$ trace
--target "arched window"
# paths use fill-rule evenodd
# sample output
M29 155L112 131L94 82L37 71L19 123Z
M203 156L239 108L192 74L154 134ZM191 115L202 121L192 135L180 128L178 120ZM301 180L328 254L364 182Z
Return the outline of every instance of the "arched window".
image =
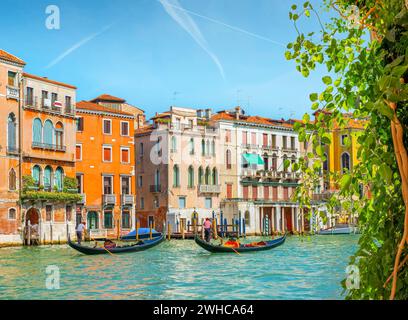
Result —
M206 150L205 145L205 141L206 140L202 139L201 144L201 152L204 157L205 153L205 148Z
M204 154L209 155L210 155L210 144L209 140L207 140L206 145L206 153Z
M44 185L44 189L48 191L51 191L52 185L51 186L52 178L52 168L49 166L47 166L44 170L44 179L43 181Z
M46 144L51 145L53 144L54 128L52 123L50 120L46 120L44 124L43 141Z
M36 185L39 186L41 181L40 182L41 170L40 166L36 165L32 168L32 176Z
M212 175L212 184L214 185L218 185L218 178L217 169L215 168L213 168Z
M43 129L41 120L39 118L35 118L33 122L33 133L32 140L33 138L33 143L41 143L42 141L42 133Z
M194 188L194 170L193 166L189 166L188 173L188 187L192 188L193 186Z
M350 155L346 152L342 154L341 157L342 172L344 173L348 171L350 171Z
M193 155L194 153L194 138L191 138L189 142L189 151L190 155Z
M284 155L283 157L283 161L282 165L283 167L283 171L286 172L288 171L288 168L284 166L286 159L287 161L287 155Z
M213 140L211 144L211 151L213 156L215 156L215 140Z
M63 146L63 132L64 134L63 124L60 122L59 121L56 125L55 130L55 143L58 148L62 148Z
M208 185L212 183L210 183L211 179L211 172L209 167L206 168L205 177L205 184Z
M226 165L227 169L231 169L232 166L231 161L231 152L232 151L228 150L226 152Z
M174 165L173 170L173 186L175 187L179 187L180 185L180 180L179 169L178 165Z
M272 161L271 166L272 170L276 171L277 169L277 158L276 154L273 154L272 157Z
M200 166L198 170L198 184L201 185L203 184L203 168Z
M245 225L249 227L250 225L250 212L247 210L246 210L244 215L245 217Z
M17 183L16 174L15 170L12 168L9 172L9 190L11 191L15 191L17 189L16 184Z
M171 141L171 146L172 152L176 152L177 148L177 140L175 136L172 136Z
M328 158L327 153L324 153L325 161L323 163L323 170L326 171L328 170Z
M263 157L264 165L264 169L265 171L269 170L269 158L267 153L264 153Z
M60 167L58 167L55 172L54 179L54 186L56 186L58 191L61 191L63 187L63 169Z
M15 113L10 113L8 117L8 123L7 132L8 134L7 145L10 150L15 151L17 146L16 139L16 118L14 114Z

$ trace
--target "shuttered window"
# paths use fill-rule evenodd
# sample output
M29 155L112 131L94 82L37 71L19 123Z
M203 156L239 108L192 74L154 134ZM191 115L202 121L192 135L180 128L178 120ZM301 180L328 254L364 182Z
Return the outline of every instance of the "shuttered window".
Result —
M278 189L277 187L273 187L272 192L273 190L273 194L272 197L273 195L273 200L277 200L278 198Z
M44 129L43 142L46 144L51 145L53 144L54 128L52 123L50 120L46 120L44 124Z
M232 184L227 184L227 198L230 199L232 198Z
M111 131L111 120L109 119L104 119L103 122L103 133L105 134L109 134L113 133Z
M129 136L129 122L121 122L121 135L124 136Z
M40 119L36 118L33 122L33 136L32 138L34 143L41 143L42 141L42 123Z
M82 160L82 145L76 145L76 160Z
M258 198L258 190L257 186L253 186L252 189L252 197L254 200Z
M243 197L244 199L248 199L248 186L243 186Z
M111 147L103 147L103 161L106 162L111 162L112 160L112 151Z
M121 151L121 162L125 163L129 163L129 149L122 148Z
M268 199L270 198L269 193L269 186L264 186L264 199Z
M267 134L263 134L263 146L268 146L268 135Z

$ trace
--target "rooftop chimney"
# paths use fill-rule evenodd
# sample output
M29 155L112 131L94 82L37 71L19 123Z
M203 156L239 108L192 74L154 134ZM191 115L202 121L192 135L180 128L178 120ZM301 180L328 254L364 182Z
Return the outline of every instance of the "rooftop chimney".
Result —
M238 106L236 107L235 108L235 116L236 120L239 120L239 117L241 113L241 108L242 107Z

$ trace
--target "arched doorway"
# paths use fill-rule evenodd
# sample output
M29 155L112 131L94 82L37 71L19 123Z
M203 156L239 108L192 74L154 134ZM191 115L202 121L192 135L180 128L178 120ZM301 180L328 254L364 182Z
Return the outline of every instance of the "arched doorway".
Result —
M89 229L98 229L99 224L98 213L94 211L89 211L87 215L87 225Z
M26 215L25 224L27 225L29 220L31 225L39 224L39 214L38 210L34 208L31 208L27 211Z
M26 213L25 219L24 238L24 244L29 245L35 245L39 244L40 237L39 230L40 218L40 214L38 210L34 208L30 208Z

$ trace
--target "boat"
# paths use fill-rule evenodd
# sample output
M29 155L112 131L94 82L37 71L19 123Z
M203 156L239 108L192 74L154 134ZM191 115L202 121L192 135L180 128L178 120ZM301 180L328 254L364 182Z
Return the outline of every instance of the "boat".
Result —
M349 234L358 233L357 227L350 225L336 225L336 226L325 229L321 229L318 233L320 235L330 235Z
M266 244L262 245L256 246L249 244L242 244L238 247L234 247L234 248L222 245L216 245L209 243L197 236L195 237L195 241L199 246L208 251L215 253L243 253L248 252L263 251L272 249L281 245L285 242L286 238L286 233L285 235L276 239L266 241L262 241Z
M150 228L140 228L139 227L138 232L139 239L146 239L150 238ZM121 237L121 240L124 241L134 241L136 238L136 230L132 230L127 234ZM157 231L154 229L152 229L152 238L154 238L158 237L162 235L162 233Z
M156 246L165 240L165 235L160 236L152 239L142 240L135 244L129 245L118 246L113 248L97 247L93 247L81 245L72 242L70 238L68 240L68 245L72 248L82 253L87 255L106 254L115 254L135 252L142 251L152 248Z

